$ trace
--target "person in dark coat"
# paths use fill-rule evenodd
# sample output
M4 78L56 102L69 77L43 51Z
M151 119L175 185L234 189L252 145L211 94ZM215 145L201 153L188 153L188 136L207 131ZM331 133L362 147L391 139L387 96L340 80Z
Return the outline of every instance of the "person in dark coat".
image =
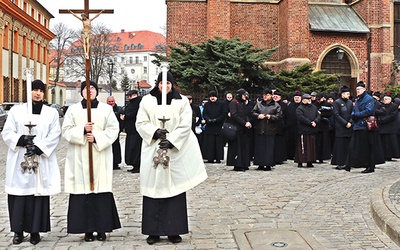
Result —
M350 96L350 89L346 86L341 87L341 94L340 98L336 99L333 104L334 109L335 129L335 140L331 164L333 165L337 165L336 169L340 170L344 169L346 163L348 152L348 148L353 131L352 126L351 119L351 115L353 108L353 101L349 100Z
M119 134L117 138L112 145L113 159L113 169L120 169L120 167L118 166L121 162L121 147L120 145ZM109 96L107 99L107 104L111 105L118 121L120 125L120 133L122 130L122 123L120 117L122 110L122 108L118 106L115 102L115 98L113 96Z
M201 115L199 106L194 104L193 101L193 97L191 95L187 95L187 97L189 101L190 105L192 109L192 130L196 135L196 128L201 122Z
M245 113L248 118L249 116L249 121L251 124L251 128L245 130L245 135L247 138L247 145L249 149L250 162L251 161L253 161L254 157L255 136L254 131L254 126L255 120L253 116L252 117L251 112L256 104L257 103L251 100L250 99L248 95L246 102L245 100L246 108Z
M361 173L370 173L375 171L374 135L374 131L369 131L366 124L365 119L369 116L374 115L374 105L375 107L374 99L366 92L365 83L361 81L356 84L357 97L355 102L351 116L353 123L353 132L349 146L348 158L347 158L345 170L350 171L352 167L366 167Z
M288 113L289 113L286 126L287 149L287 159L289 159L294 160L295 156L295 150L297 143L299 134L298 133L298 126L296 112L297 109L301 103L301 92L298 90L296 90L293 96L293 100L288 106Z
M400 158L400 152L397 141L397 129L400 125L397 123L398 109L398 105L392 103L392 99L389 92L385 92L383 99L383 105L385 109L385 114L378 117L379 135L380 133L385 160L388 161L392 160L392 158Z
M226 106L223 101L218 100L217 93L216 91L209 91L209 101L204 105L204 109L203 114L204 120L201 122L206 125L204 133L205 133L204 144L205 159L207 159L207 163L220 163L224 158L224 140L220 134L222 126L227 114Z
M236 94L235 100L230 103L230 110L231 116L226 120L237 127L237 136L236 140L228 143L227 166L234 166L234 171L245 171L249 169L250 163L250 158L248 144L248 138L246 135L246 130L251 129L252 125L251 125L249 117L246 116L246 100L248 97L248 93L243 89L239 89Z
M126 135L125 154L125 163L134 167L127 171L134 173L140 173L140 163L141 151L142 139L137 131L135 123L137 114L141 100L141 97L138 96L137 90L130 90L127 94L129 101L125 109L125 113L121 115L121 119L124 123Z
M335 138L335 119L333 114L329 119L329 135L331 143L332 155L333 153L334 144ZM333 106L333 104L335 100L335 94L332 92L330 92L327 97L326 100L327 102ZM334 114L334 111L333 112Z
M201 121L200 122L200 127L201 131L198 132L200 133L196 133L197 138L199 143L203 159L205 159L205 154L204 143L205 133L204 133L206 126L204 118L204 105L208 102L208 98L203 98L201 105L199 107L200 113L200 117Z
M397 122L398 126L397 127L397 139L399 150L400 148L400 125L399 127L400 121L400 98L396 98L398 97L394 98L394 101L393 101L395 105L396 105L398 109Z
M229 111L229 106L232 100L233 100L233 96L232 93L228 92L225 97L224 103L225 103L227 110L228 113Z
M307 94L302 94L302 104L297 108L296 113L298 121L298 129L299 137L298 142L296 148L295 161L298 165L299 168L303 167L302 163L307 163L307 167L313 167L312 163L316 161L316 133L318 132L317 125L320 120L320 115L316 106L311 103L311 95Z
M385 155L383 149L381 137L379 131L379 126L378 129L371 131L373 135L373 139L374 143L373 142L374 150L373 148L374 155L375 165L385 163ZM378 92L373 92L372 96L374 100L374 114L377 120L379 120L381 116L385 116L386 112L385 106L381 100L381 93L377 91Z
M280 105L282 113L281 118L276 121L277 123L277 128L275 136L275 148L274 152L275 164L281 164L285 161L287 160L287 145L285 133L286 128L287 124L287 120L289 115L289 108L287 104L283 102L282 98L282 94L277 90L273 92L273 96L272 97L275 102L276 103Z
M275 156L275 150L280 150L275 146L276 139L276 135L279 126L281 126L280 120L282 119L282 110L280 105L272 99L272 90L266 88L263 92L263 99L261 102L257 102L253 109L251 113L255 120L255 145L254 164L259 166L258 170L270 171L272 166L274 166L276 161Z
M316 135L316 155L318 163L323 163L323 161L331 159L331 155L332 151L331 148L330 133L329 135L330 119L333 115L333 106L326 101L323 93L318 93L316 96L316 101L314 104L317 108L320 113L321 119L317 126L318 131Z

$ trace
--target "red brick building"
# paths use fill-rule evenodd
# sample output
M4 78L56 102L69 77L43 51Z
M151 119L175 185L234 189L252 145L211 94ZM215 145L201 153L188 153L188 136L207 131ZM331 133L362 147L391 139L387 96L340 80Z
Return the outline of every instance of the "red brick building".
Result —
M374 91L381 90L391 81L396 81L392 74L392 69L397 68L396 59L400 59L398 46L400 27L396 20L400 21L399 0L166 0L167 8L167 45L175 45L179 41L190 43L200 43L217 36L228 39L235 38L251 42L255 47L268 49L279 46L271 61L266 62L273 70L290 69L300 64L309 63L314 64L316 70L324 69L328 73L340 73L340 84L354 87L357 81L363 80Z

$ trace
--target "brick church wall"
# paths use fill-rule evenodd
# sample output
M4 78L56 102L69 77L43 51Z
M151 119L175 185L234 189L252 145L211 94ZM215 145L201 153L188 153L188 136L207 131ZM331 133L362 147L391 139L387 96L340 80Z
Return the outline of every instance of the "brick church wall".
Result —
M372 33L370 72L368 75L368 65L367 44L368 34L353 34L329 32L310 32L308 26L308 1L304 0L259 1L223 0L167 0L167 45L175 45L179 41L197 44L217 36L225 38L237 38L252 43L255 47L267 49L279 46L278 51L273 56L269 64L273 70L286 69L292 69L297 65L309 62L315 64L323 51L333 44L342 44L351 50L357 59L359 67L356 71L357 80L367 81L370 75L371 89L382 89L390 81L393 53L391 46L390 13L391 0L367 0L355 1L352 6L371 29ZM338 0L328 0L325 2L333 2Z

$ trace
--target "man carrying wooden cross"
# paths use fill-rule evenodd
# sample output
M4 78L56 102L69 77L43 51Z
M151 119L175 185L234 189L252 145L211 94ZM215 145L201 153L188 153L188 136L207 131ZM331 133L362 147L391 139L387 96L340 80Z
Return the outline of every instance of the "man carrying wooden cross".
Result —
M79 103L72 105L68 110L65 116L62 128L63 136L69 143L65 166L65 192L70 193L67 220L67 233L85 233L84 241L94 241L93 232L97 232L97 240L103 241L107 238L105 233L121 227L112 190L112 144L118 136L119 125L114 113L109 105L103 103L99 103L97 99L98 91L97 83L90 81L90 53L91 21L102 13L113 13L113 10L89 10L89 0L85 0L85 10L60 10L60 13L71 13L83 22L82 36L86 58L85 62L86 82L82 82L81 89L81 94L84 99ZM89 13L96 13L95 18L89 19ZM81 19L74 13L83 13ZM92 118L92 107L93 109L93 121Z

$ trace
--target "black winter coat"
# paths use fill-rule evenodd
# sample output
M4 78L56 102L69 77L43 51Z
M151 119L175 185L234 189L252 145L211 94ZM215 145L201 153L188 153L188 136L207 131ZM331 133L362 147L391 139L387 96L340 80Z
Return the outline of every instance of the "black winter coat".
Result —
M282 117L278 122L277 130L277 134L281 134L282 135L284 134L286 129L289 125L289 120L288 122L289 116L289 108L288 104L284 103L281 99L278 103L281 107L282 113Z
M335 127L335 136L338 137L351 137L353 130L352 128L346 128L347 123L350 122L351 124L351 115L353 108L353 102L350 100L341 98L337 98L333 104L334 109Z
M320 113L320 118L321 116L320 122L319 122L317 127L319 132L328 132L329 130L330 124L330 120L329 120L333 115L334 114L333 107L331 104L325 101L321 102L315 102L315 105Z
M282 110L280 105L273 100L267 102L265 101L259 102L258 101L251 112L252 115L255 121L255 133L260 134L273 135L277 133L277 127L283 125L279 122L282 120ZM259 114L270 115L270 119L258 119Z
M229 107L231 115L231 117L227 119L227 123L228 122L237 126L238 131L244 132L245 126L246 123L251 121L250 120L249 118L246 114L246 105L244 101L235 99L233 100L232 100Z
M203 116L206 123L205 133L208 134L219 134L221 130L224 121L225 121L227 114L227 110L226 106L224 102L219 100L215 100L217 101L215 102L208 101L204 106Z
M297 109L296 112L297 117L298 121L298 133L301 134L315 134L318 132L318 128L311 125L313 121L318 124L320 121L320 115L316 106L312 104L305 104L301 103Z
M128 134L132 134L137 133L135 122L136 122L136 117L139 109L139 105L141 100L141 97L137 97L130 100L125 109L125 115L124 122L125 132Z
M397 134L397 129L400 125L397 123L398 107L396 104L392 103L388 104L384 104L385 110L386 110L385 114L377 117L378 122L379 132L381 134Z

